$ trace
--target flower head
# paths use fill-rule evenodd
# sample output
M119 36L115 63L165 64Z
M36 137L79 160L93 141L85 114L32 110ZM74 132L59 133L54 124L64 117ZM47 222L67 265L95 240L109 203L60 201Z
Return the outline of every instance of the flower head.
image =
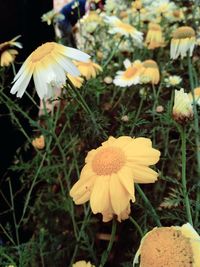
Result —
M110 28L109 33L114 34L118 33L122 35L123 36L129 37L133 38L133 39L136 43L137 44L141 44L143 40L143 33L139 31L134 27L131 25L127 23L125 23L119 19L115 16L109 16L111 17L106 17L106 21L109 25L110 23Z
M93 33L96 29L98 26L103 24L103 20L101 16L95 11L89 11L81 20L81 24L83 24L83 26L86 32Z
M157 63L153 60L145 60L143 63L144 71L142 73L141 78L141 82L144 83L158 84L160 80L160 74L159 69Z
M101 66L96 63L95 63L90 60L89 61L83 62L74 62L80 72L82 76L86 78L88 80L92 78L95 78L98 73L102 71L102 70Z
M146 46L147 44L148 49L154 49L159 47L163 47L164 45L164 40L162 34L162 30L160 25L152 22L150 22L148 26L148 30L145 42Z
M118 71L116 76L113 81L114 84L121 87L125 87L133 85L140 83L140 76L144 68L143 69L143 65L141 61L137 60L132 63L127 59L124 61L124 65L126 69L125 71Z
M127 218L130 212L130 200L135 201L134 187L134 183L154 183L157 179L158 174L148 166L157 163L160 156L160 152L152 147L150 139L139 137L141 138L133 138L126 136L122 136L118 138L110 137L107 141L103 142L101 146L96 149L91 150L86 157L85 162L86 163L81 172L80 178L71 189L70 194L76 204L82 204L89 200L93 213L102 213L103 217L103 221L107 221L111 220L114 214L117 215L119 221Z
M184 92L184 90L183 88L179 90L175 90L174 104L172 113L175 120L180 123L183 123L193 118L193 110L191 102L191 100L188 94Z
M13 94L17 93L17 97L22 97L27 87L32 76L35 84L36 90L41 100L42 99L47 99L53 97L55 94L55 89L60 88L65 84L66 78L66 73L76 76L80 75L80 72L72 62L71 59L77 60L85 62L89 60L89 55L86 54L76 49L69 47L53 42L47 42L36 49L25 61L16 75L13 82L15 82L11 89L11 93Z
M193 28L187 26L183 26L178 28L173 32L173 37L171 41L170 52L170 56L172 59L176 59L180 54L181 58L182 58L186 56L187 52L189 53L189 56L193 56L192 55L195 45L196 41L195 32Z
M171 75L167 78L165 78L165 82L167 87L175 86L180 84L182 80L183 79L179 76L175 75Z
M200 267L200 236L188 222L181 227L177 226L155 228L146 234L143 238L140 245L139 249L136 254L134 259L133 266L138 263L139 257L140 255L140 263L139 267L156 267L160 266L167 267L183 267L181 266L190 267Z
M32 142L33 147L34 147L40 150L41 148L42 150L45 146L45 139L43 135L42 135L39 137L35 138Z
M65 18L65 16L63 14L56 12L54 9L49 11L48 12L43 14L41 18L42 22L46 22L49 25L53 24L60 20L64 20Z
M6 67L10 65L15 59L15 58L18 53L18 51L17 50L12 48L13 47L22 48L22 46L20 42L16 42L16 40L21 36L18 36L12 39L13 40L7 41L5 42L0 44L0 66L3 67L5 66Z
M200 104L200 87L196 87L198 88L193 89L193 94L192 93L191 91L188 95L191 101L192 104L193 102L193 96L194 94L194 100L199 106Z
M68 79L70 80L73 85L77 88L80 88L82 85L84 81L84 79L83 78L78 76L78 77L70 75L71 74L67 74Z
M73 264L72 267L96 267L93 265L89 262L87 262L82 260L80 261L79 261Z

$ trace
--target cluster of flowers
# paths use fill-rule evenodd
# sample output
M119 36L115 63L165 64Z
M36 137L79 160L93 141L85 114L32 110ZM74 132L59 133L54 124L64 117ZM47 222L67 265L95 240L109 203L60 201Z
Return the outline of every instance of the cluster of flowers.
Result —
M97 148L90 151L85 160L85 165L81 171L80 178L70 190L70 195L77 205L83 204L89 200L93 214L102 213L104 223L112 220L114 216L120 221L128 218L130 213L130 201L135 202L134 183L155 183L159 174L148 166L158 163L160 156L160 152L152 146L151 140L143 137L133 138L129 136L122 136L117 138L110 137ZM105 14L94 11L89 12L81 21L84 25L84 31L93 38L98 27L105 27L108 35L114 35L114 40L119 42L119 49L124 49L129 41L134 50L143 48L151 50L167 46L161 23L165 19L167 25L174 22L184 22L184 9L178 8L175 3L165 0L161 1L139 0L133 1L130 9L125 9L123 1L107 0L105 7ZM47 99L59 95L55 92L65 85L67 77L78 89L84 81L80 74L87 79L93 78L102 70L101 66L91 61L89 55L77 49L66 47L61 44L50 42L38 47L26 60L15 77L11 92L13 94L17 93L17 97L22 97L32 76L34 81L36 90L40 99ZM140 267L157 266L200 266L199 252L200 246L200 238L190 224L186 224L181 227L176 226L155 228L144 237L134 260L134 266L137 262L140 254ZM125 71L118 70L113 82L116 86L127 87L132 85L149 83L156 86L160 81L160 72L157 62L149 58L141 62L138 58L132 62L128 59L124 60ZM186 25L173 29L170 50L170 57L173 61L178 58L191 57L197 41L196 34L192 27ZM200 88L193 88L193 92L185 93L184 89L176 90L173 111L173 115L176 120L182 122L193 117L193 109L192 105L195 101L199 102ZM1 66L8 66L18 53L9 48L13 46L22 47L15 39L0 45L1 57ZM178 85L181 81L181 77L171 76L165 80L168 85ZM89 262L80 261L74 264L74 267L93 267ZM44 141L42 137L34 142L35 147L39 141L39 149L44 148ZM141 30L147 23L146 39L143 38L144 34Z

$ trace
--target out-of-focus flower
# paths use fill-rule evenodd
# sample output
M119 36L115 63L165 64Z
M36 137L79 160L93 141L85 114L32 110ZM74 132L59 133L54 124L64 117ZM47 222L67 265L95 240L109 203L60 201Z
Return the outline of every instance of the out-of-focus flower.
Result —
M80 179L75 184L70 191L70 195L76 204L82 204L89 200L93 214L102 213L103 217L103 221L107 221L111 220L114 214L117 215L119 221L128 218L130 210L130 200L135 201L134 183L154 183L157 179L158 173L148 167L158 162L160 156L160 152L152 147L151 139L141 137L137 138L133 138L126 136L122 136L118 138L110 137L107 141L103 142L101 146L96 149L91 150L86 157L85 162L86 163L81 172Z
M121 117L121 120L124 122L128 122L129 121L129 117L126 115L125 115Z
M104 82L107 84L111 84L113 81L112 77L108 76L107 76L104 78Z
M47 42L36 49L25 61L16 75L13 82L15 82L11 89L11 93L13 94L17 93L17 97L22 97L27 87L32 76L33 75L36 90L40 99L47 99L52 97L56 94L55 91L57 88L61 88L66 82L66 74L68 73L74 76L80 75L80 73L76 66L72 63L71 59L87 62L90 56L76 49L69 47L53 42Z
M175 75L173 75L169 76L169 77L164 79L165 82L167 87L175 86L180 84L182 80L183 79L179 76Z
M82 25L83 24L84 29L86 32L93 33L96 29L99 26L103 24L103 20L101 16L96 12L98 11L92 11L88 12L80 21Z
M147 60L143 62L144 71L143 71L140 79L142 83L145 83L158 84L160 80L160 74L159 69L157 63L153 60Z
M101 66L96 63L95 63L90 60L89 61L83 62L76 61L74 62L81 74L83 76L88 80L92 78L95 78L98 73L102 71L102 70Z
M184 90L183 88L179 90L175 90L174 104L172 113L174 120L178 122L179 123L184 123L193 118L193 110L191 102L191 100L188 94L184 92Z
M164 45L164 39L162 34L162 30L160 25L152 22L150 22L148 26L148 30L147 35L145 41L146 46L147 44L148 49L154 49L159 47L163 47Z
M175 3L169 0L158 0L156 1L152 1L152 4L150 5L149 9L154 11L155 14L160 15L164 15L165 17L165 14L173 10L177 9Z
M137 60L132 63L127 59L124 61L124 65L126 69L125 71L118 71L116 76L113 81L114 84L121 87L125 87L140 83L140 76L144 69L141 61Z
M67 74L67 76L72 83L75 87L80 88L82 85L84 81L85 80L81 77L77 76L78 77L74 76L73 76L69 74Z
M196 87L198 88L193 89L193 94L192 93L191 91L188 95L190 99L191 103L193 103L193 95L194 93L194 100L199 106L200 104L200 87Z
M170 57L173 59L179 58L178 57L180 54L181 58L185 57L187 55L187 51L191 57L196 43L196 41L195 32L193 28L187 26L183 26L178 28L173 32L173 37L171 41L170 52Z
M140 0L136 0L132 2L131 6L133 9L140 10L142 7L142 1Z
M43 14L41 18L42 22L46 22L49 26L50 25L52 24L52 25L58 21L66 19L65 18L65 16L63 14L56 12L54 9L47 12L48 13Z
M22 44L20 42L16 42L16 41L20 36L21 35L17 36L11 40L0 44L0 66L2 67L6 67L10 65L15 60L16 56L18 53L19 52L11 47L13 47L22 48Z
M32 142L33 147L39 149L40 150L44 148L45 146L45 139L43 135L42 135L39 137L35 138Z
M185 20L183 19L185 18L183 8L182 10L179 6L179 8L177 8L174 10L172 10L166 13L165 16L170 22L173 22Z
M133 267L139 263L139 255L140 257L140 263L139 267L156 267L160 266L173 267L180 267L184 266L191 267L200 267L200 236L188 222L182 226L161 227L157 228L157 227L150 231L142 238L140 246L134 258Z
M82 260L80 261L79 261L73 264L72 267L96 267L93 265L89 262L87 262Z
M137 43L135 44L141 44L143 40L143 33L139 31L134 27L131 25L127 23L125 23L119 19L115 16L112 16L108 17L108 15L105 19L105 20L110 26L110 28L109 33L114 34L118 33L119 34L123 36L130 37Z
M164 107L161 105L160 105L156 107L156 112L158 113L162 113L164 111Z

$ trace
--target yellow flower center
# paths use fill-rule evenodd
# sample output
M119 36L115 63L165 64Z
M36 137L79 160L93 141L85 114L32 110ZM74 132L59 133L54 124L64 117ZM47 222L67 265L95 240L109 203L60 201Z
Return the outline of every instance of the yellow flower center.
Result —
M186 26L182 26L184 27L180 27L174 31L173 36L174 39L182 39L195 37L195 32L193 28Z
M135 67L130 67L127 69L126 70L124 73L125 78L129 79L129 78L133 77L137 72L139 70Z
M156 68L157 70L158 66L157 63L155 61L151 60L147 60L143 62L143 66L146 68Z
M192 249L189 238L185 237L180 231L169 227L162 227L153 230L147 235L142 244L141 251L141 267L156 267L160 266L165 267L192 267L194 262Z
M124 23L120 21L121 22L117 22L116 26L129 33L133 31L134 29L131 25Z
M112 147L104 147L99 149L92 162L92 168L94 172L98 175L110 175L113 173L117 173L125 163L125 156L123 152L120 148Z
M49 54L51 53L51 52L54 48L55 44L53 42L49 42L47 43L46 43L38 47L31 55L31 60L32 62L36 62L39 61L45 57Z

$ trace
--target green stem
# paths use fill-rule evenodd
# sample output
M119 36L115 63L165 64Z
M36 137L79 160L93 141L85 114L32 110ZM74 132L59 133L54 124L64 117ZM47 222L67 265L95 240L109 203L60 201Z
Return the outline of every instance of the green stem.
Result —
M154 208L145 194L138 184L135 184L136 189L141 197L144 201L148 207L151 212L152 216L152 217L156 223L158 227L159 226L162 226L159 218Z
M195 139L196 147L197 168L197 178L199 181L200 175L200 140L199 135L200 137L199 124L199 120L198 116L197 107L194 94L194 87L195 87L199 84L196 84L196 80L194 83L193 76L193 72L191 59L188 53L188 69L189 75L190 85L193 101L194 122ZM195 209L195 225L197 225L199 220L199 214L200 192L200 186L197 186L197 191ZM195 74L195 71L194 72Z
M144 235L144 234L140 226L133 217L129 216L129 220L131 221L138 231L141 237L141 239Z
M123 41L124 37L122 36L121 38L112 51L112 52L106 62L104 63L102 68L105 69L105 67L109 64L116 52L118 48L122 41Z
M143 95L140 101L139 107L138 108L137 113L134 119L133 125L129 134L131 136L132 135L135 128L136 123L140 115L144 100L145 97Z
M106 263L111 250L115 239L116 229L117 223L115 219L113 219L112 226L111 235L107 249L106 249L102 255L101 260L99 267L101 267L105 266L105 262Z
M183 127L179 127L180 132L181 136L181 141L182 163L182 187L184 199L186 211L187 219L190 224L193 225L192 217L191 212L190 203L187 190L187 186L186 171L186 133L184 125Z

